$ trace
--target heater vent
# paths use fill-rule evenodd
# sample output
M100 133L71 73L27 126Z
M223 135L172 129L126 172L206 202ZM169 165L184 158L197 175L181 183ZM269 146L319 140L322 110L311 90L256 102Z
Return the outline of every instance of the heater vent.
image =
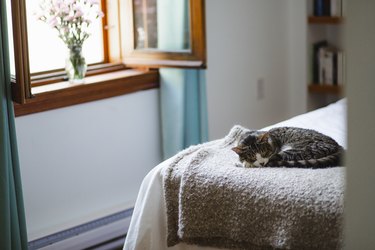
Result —
M47 250L60 249L58 250L67 249L83 249L117 238L121 236L125 236L129 227L131 216L133 212L133 208L126 210L85 223L38 239L32 241L28 243L28 250L41 249Z

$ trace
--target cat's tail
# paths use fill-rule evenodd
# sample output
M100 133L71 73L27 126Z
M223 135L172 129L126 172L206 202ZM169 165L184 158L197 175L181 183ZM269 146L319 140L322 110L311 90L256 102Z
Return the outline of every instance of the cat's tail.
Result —
M342 149L332 154L321 158L315 159L303 160L299 160L283 161L283 160L275 162L275 163L278 167L299 168L314 168L312 169L323 168L341 166L343 162L342 161L344 150Z

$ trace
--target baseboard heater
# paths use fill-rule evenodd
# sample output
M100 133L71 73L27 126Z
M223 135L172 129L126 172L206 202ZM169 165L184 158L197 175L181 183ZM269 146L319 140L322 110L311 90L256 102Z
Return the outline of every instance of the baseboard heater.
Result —
M39 249L46 250L82 249L89 248L122 236L125 236L129 227L131 216L133 212L133 208L131 208L126 210L79 225L29 242L28 245L29 250Z

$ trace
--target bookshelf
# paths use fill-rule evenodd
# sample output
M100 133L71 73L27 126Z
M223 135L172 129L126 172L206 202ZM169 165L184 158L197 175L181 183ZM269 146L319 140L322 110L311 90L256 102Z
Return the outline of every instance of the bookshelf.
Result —
M308 89L309 92L312 93L329 94L342 95L343 93L343 89L341 86L337 86L327 85L328 84L323 85L309 84Z
M320 16L309 16L308 19L308 23L311 24L341 24L343 20L343 18L342 17L338 17Z
M310 55L308 64L311 71L311 76L307 87L309 93L314 94L315 98L318 95L332 95L338 98L343 96L344 90L343 86L344 82L344 63L341 40L341 27L344 21L342 10L343 0L309 0L309 7L307 19L308 29L308 47L310 50ZM331 70L334 70L332 74L324 68L322 74L322 68L323 66L321 54L317 55L321 49L314 46L321 41L325 41L328 43L320 47L323 48L331 48L333 52L330 53L334 55L334 67L331 66ZM327 73L334 77L330 77L329 81L325 81L325 77L320 76L323 74L327 76ZM338 59L338 54L340 54L340 59ZM328 2L328 8L326 5Z

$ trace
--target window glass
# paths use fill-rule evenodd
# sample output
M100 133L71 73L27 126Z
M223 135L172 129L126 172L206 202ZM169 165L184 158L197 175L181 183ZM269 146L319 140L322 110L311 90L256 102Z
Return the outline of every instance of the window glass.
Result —
M117 89L117 80L111 72L132 67L145 67L154 69L164 67L205 68L206 64L204 17L204 0L123 0L119 1L95 0L47 0L59 5L57 11L64 11L61 15L65 21L72 20L72 13L77 17L82 17L85 26L91 21L85 17L93 16L89 13L83 13L78 9L89 3L93 7L92 11L97 13L97 19L89 26L94 28L90 37L85 41L83 49L88 64L102 63L91 69L90 75L96 84L84 86L72 86L64 83L64 74L60 74L64 68L68 52L67 46L60 40L58 31L42 21L38 20L34 13L39 12L41 18L50 21L54 26L62 18L53 18L54 10L46 18L39 10L40 0L4 0L14 8L13 22L9 19L9 24L13 23L14 35L8 37L15 40L9 44L14 48L12 58L12 72L16 72L15 82L12 87L13 101L21 105L18 111L23 114L37 110L45 110L75 103L77 102L65 94L73 92L80 95L87 90L94 100L102 97L92 90L92 86L98 89L108 86L108 95L133 92L134 88L126 80L126 86L121 90ZM142 88L151 86L148 81L157 74L156 70L143 73L139 72L139 78L134 79L134 84ZM57 105L53 102L54 97L33 95L32 88L43 88L39 93L47 93L51 90L50 86L59 86L53 94L61 94L60 98L65 101ZM66 33L62 29L63 25L58 25L61 35L72 43L74 39L70 36L78 33ZM82 1L73 7L75 12L66 8L65 4L73 1ZM101 2L105 11L105 19L101 19L103 13L96 8ZM132 82L128 71L124 70L123 77ZM157 87L158 81L153 78L153 87ZM56 74L48 74L52 70L57 70ZM103 30L103 25L107 25L108 30ZM80 37L84 39L86 33L82 33ZM34 97L32 102L27 101ZM139 32L137 36L137 27Z
M6 0L7 16L8 35L9 52L10 66L11 75L15 76L15 69L14 52L13 37L12 22L11 5L10 0Z
M65 61L68 54L67 47L59 37L57 31L45 23L37 19L35 14L38 9L39 0L34 0L30 1L26 1L27 20L28 38L30 73L42 72L57 69L65 68ZM103 62L104 58L103 40L102 21L97 19L91 26L92 35L84 42L83 50L87 63L90 64Z
M189 5L189 0L133 0L135 31L135 49L142 50L151 50L155 49L167 51L186 51L190 49L190 28Z
M122 33L130 39L124 39L123 44L123 62L128 67L137 67L141 65L154 68L169 67L206 68L205 36L204 21L204 0L126 0L126 5L121 8L122 17L121 24L125 24L121 27Z

